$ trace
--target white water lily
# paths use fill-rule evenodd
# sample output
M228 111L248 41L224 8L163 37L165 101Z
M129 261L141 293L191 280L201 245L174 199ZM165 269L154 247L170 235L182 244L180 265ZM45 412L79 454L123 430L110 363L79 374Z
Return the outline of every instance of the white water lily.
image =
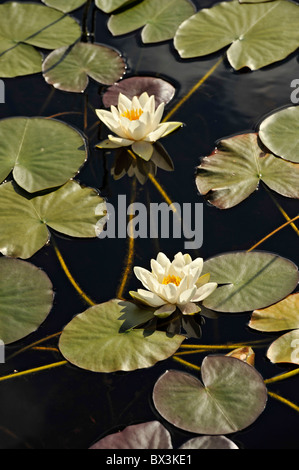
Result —
M209 282L210 278L210 274L201 275L203 267L203 258L198 258L192 261L190 254L184 254L181 253L176 254L172 263L164 253L159 253L156 259L151 259L151 272L141 267L135 267L134 272L136 276L142 283L146 289L140 289L136 292L131 291L130 294L134 299L152 307L157 307L155 315L162 317L170 316L178 307L183 315L193 315L201 311L200 307L196 304L209 296L217 287L217 283L213 282Z
M161 103L155 110L155 98L153 94L150 98L145 91L139 98L136 96L131 100L120 92L119 96L118 107L111 106L111 112L106 110L95 110L101 121L117 136L109 135L107 139L96 145L101 148L116 148L132 146L133 152L145 160L149 161L153 153L153 143L166 136L182 125L182 122L169 122L161 123L163 113L165 104Z

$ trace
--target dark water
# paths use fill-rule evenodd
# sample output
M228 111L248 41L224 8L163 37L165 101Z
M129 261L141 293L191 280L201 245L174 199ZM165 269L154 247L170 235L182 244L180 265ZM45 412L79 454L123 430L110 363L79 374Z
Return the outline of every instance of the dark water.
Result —
M192 436L177 429L162 420L152 405L151 395L155 382L166 369L186 370L171 359L149 369L129 373L95 374L69 366L0 383L0 448L5 449L86 449L99 437L128 425L158 419L170 430L175 448ZM278 108L290 105L291 81L298 77L298 55L294 54L285 61L256 72L234 72L226 59L199 90L171 119L184 122L187 126L162 141L175 163L175 171L171 173L159 169L157 178L174 202L189 203L204 202L197 192L194 180L195 169L201 157L209 154L219 139L236 134L255 130L263 117ZM174 50L171 42L155 45L142 46L139 32L114 39L107 31L106 24L108 16L97 10L95 18L95 42L108 44L122 53L128 63L127 76L139 75L152 75L167 79L177 87L176 96L168 106L168 111L210 69L224 51L202 59L182 61ZM236 208L223 212L204 203L204 243L198 254L204 259L231 250L245 250L286 221L263 187ZM127 247L127 240L77 240L55 235L57 243L72 273L85 292L99 304L115 297L124 266ZM67 111L78 112L60 118L82 130L84 106L88 103L94 108L101 107L101 87L92 81L85 95L66 93L52 89L39 75L6 80L6 104L0 105L0 117L19 116L50 116ZM266 410L255 423L244 431L228 436L244 449L285 449L298 448L299 413L270 398ZM51 279L56 293L54 307L49 317L37 332L8 348L7 354L48 335L59 331L77 314L85 310L86 305L65 277L51 244L36 254L30 261L45 270ZM112 157L103 158L102 152L93 146L101 139L98 130L94 128L87 132L90 142L90 153L88 161L78 178L82 183L99 189L109 202L116 203L118 194L126 194L129 202L132 180L126 176L115 182L109 173ZM247 328L250 314L223 315L218 319L206 319L201 342L209 344L258 340L266 337ZM165 252L170 258L179 251L184 251L184 240L144 240L136 240L135 264L146 267L159 250ZM288 227L262 245L261 249L277 253L299 264L298 237L292 228ZM17 370L24 370L62 360L61 354L31 350L19 356L2 367L1 375ZM265 357L265 349L256 349L256 367L265 379L287 370L271 364ZM298 393L298 377L271 386L271 390L299 404ZM140 202L162 202L162 198L150 182L143 186L138 185L136 200ZM274 195L291 218L298 214L298 202ZM98 120L90 107L88 113L88 130ZM141 287L132 275L125 291ZM197 8L209 6L217 2L195 0ZM199 355L189 359L199 366L204 356ZM81 19L83 8L72 14ZM50 344L56 346L58 341L54 338Z

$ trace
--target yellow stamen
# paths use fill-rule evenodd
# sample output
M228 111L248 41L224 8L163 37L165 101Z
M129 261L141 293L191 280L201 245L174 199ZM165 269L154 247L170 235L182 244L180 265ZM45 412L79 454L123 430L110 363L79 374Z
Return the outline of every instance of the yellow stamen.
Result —
M123 113L120 115L123 117L125 117L129 119L130 121L139 120L140 116L143 114L143 110L141 109L130 109L132 110L127 110Z
M177 285L175 286L179 286L181 282L182 279L180 277L172 275L169 275L163 279L162 284L167 285L171 283Z

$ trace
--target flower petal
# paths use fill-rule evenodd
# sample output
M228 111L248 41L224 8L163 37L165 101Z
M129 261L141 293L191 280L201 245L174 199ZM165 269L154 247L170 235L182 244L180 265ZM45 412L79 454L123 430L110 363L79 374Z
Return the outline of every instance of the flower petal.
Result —
M159 252L156 259L157 261L163 268L168 269L171 263L169 259L164 253L160 252Z
M113 142L109 139L105 140L103 140L103 141L96 145L96 147L104 149L108 148L113 149L122 147L123 145L119 143Z
M161 138L166 136L168 135L183 125L182 124L181 122L170 122L168 123L163 123L159 124L156 130L151 133L147 136L147 140L150 142L155 142Z
M155 307L159 307L165 304L165 300L161 299L158 295L152 292L146 291L148 290L138 289L137 293L140 300L141 300L151 306Z
M124 94L120 93L118 99L118 108L120 105L122 106L126 109L131 109L132 105L132 101L126 96Z
M132 146L133 151L139 156L146 161L149 161L153 153L153 146L148 142L142 141L138 141L140 142L134 142Z
M178 304L181 305L186 304L191 301L192 298L192 301L194 296L195 296L197 290L195 285L194 287L191 288L186 290L181 293L178 300Z
M160 318L164 318L168 317L173 313L174 313L177 307L175 306L177 305L168 304L166 304L164 305L154 312L154 315L160 317Z
M183 315L195 315L195 314L200 312L201 310L199 306L194 303L190 302L184 305L179 305L179 309L180 309Z
M217 283L213 282L209 283L208 283L202 286L198 289L197 290L195 294L192 298L192 301L197 302L199 302L203 300L213 293L217 287L218 285Z
M113 135L109 135L108 137L111 142L115 144L119 144L119 147L124 147L132 145L133 141L128 139L123 138L114 136Z

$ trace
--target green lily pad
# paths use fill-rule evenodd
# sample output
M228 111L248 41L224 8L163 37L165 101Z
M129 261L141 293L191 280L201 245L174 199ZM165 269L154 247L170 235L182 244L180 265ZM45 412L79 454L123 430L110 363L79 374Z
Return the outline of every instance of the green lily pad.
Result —
M124 61L116 51L109 47L96 44L86 43L79 42L68 52L68 47L59 48L48 55L43 64L43 75L47 83L54 86L56 88L64 91L82 93L87 88L89 81L89 77L100 83L107 85L113 84L122 77L125 72L125 65Z
M286 333L271 344L267 352L267 356L269 360L273 363L290 363L299 365L299 329Z
M121 7L128 5L136 0L95 0L95 3L97 7L107 13L111 13L111 12L116 10Z
M179 447L183 450L192 449L218 450L230 450L234 449L235 451L239 447L232 441L224 436L202 436L191 439Z
M241 4L237 1L222 2L210 8L203 9L181 24L176 33L174 40L174 45L182 58L191 58L204 56L215 52L230 45L227 51L227 58L234 69L238 70L245 67L255 70L266 66L274 62L282 60L298 48L299 44L299 32L298 28L299 14L299 6L291 2L283 0L277 2L249 4Z
M85 140L80 133L70 126L57 120L41 118L24 118L19 117L0 120L0 139L2 143L0 151L0 181L4 180L13 169L13 178L22 188L31 193L59 186L67 182L70 178L74 177L85 162L87 155Z
M233 313L249 311L266 307L279 301L294 291L298 283L299 277L298 268L291 261L271 253L256 251L258 252L234 252L220 255L205 261L202 274L209 273L211 274L210 282L217 282L219 287L203 302L203 305L210 309L220 312L228 312Z
M249 133L222 140L211 155L203 159L198 169L196 180L196 184L199 191L212 204L221 209L227 209L237 205L247 198L258 188L260 181L263 181L269 188L286 197L295 198L299 198L299 165L285 161L271 154L264 152L260 147L258 141L257 134L253 133Z
M14 342L26 336L35 331L46 318L52 308L53 298L53 292L51 282L46 274L35 266L27 262L1 257L0 260L0 339L6 344Z
M86 3L87 0L41 0L48 6L54 8L65 13L67 13L75 10L79 8Z
M114 36L122 35L143 28L142 33L142 41L145 43L154 43L168 40L173 38L177 29L180 24L194 13L195 9L193 4L188 0L164 0L162 6L160 0L143 0L142 2L126 11L116 15L111 16L108 23L108 28Z
M175 371L167 371L155 384L153 395L154 405L163 418L178 428L194 433L214 435L227 434L242 430L252 424L264 410L267 400L267 390L259 373L251 366L235 358L215 355L206 357L202 362L201 373L203 383L191 374Z
M293 106L280 111L273 114L267 118L261 123L259 131L259 137L267 148L272 152L282 158L299 164L299 154L298 145L299 141L298 134L299 107Z
M62 354L69 362L81 368L96 372L130 371L150 367L160 361L168 358L175 353L185 338L179 335L170 336L163 332L157 331L148 333L143 329L124 329L124 318L125 312L137 308L134 304L115 299L93 307L74 318L64 329L60 338L59 347Z
M264 309L256 310L253 313L249 325L253 329L260 331L269 332L289 330L299 328L299 293L295 293L287 297L281 301Z
M150 422L142 423L140 424L127 426L123 431L111 434L103 438L93 445L90 449L96 450L103 449L158 449L172 449L171 435L162 424L157 421L152 421Z
M50 237L48 227L66 235L73 237L91 238L96 237L96 225L101 216L96 214L98 205L104 202L95 190L88 188L82 188L76 181L70 181L60 188L44 195L28 198L21 195L11 182L2 184L0 188L0 252L7 256L28 259L48 242Z
M0 77L7 78L26 75L40 72L42 69L42 55L36 50L34 46L46 49L54 49L72 44L78 40L81 36L81 29L79 25L75 20L52 8L34 3L14 2L8 2L0 5Z

